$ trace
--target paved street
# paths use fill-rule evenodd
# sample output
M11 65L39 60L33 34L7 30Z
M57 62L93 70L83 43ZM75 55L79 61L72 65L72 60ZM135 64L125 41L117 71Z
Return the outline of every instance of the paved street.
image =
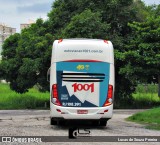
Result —
M49 123L49 110L1 110L0 113L0 136L68 136L68 127L66 126L51 126ZM108 125L106 127L90 126L89 126L92 136L160 136L160 131L151 130L145 129L143 125L138 124L130 122L126 122L124 119L134 113L143 110L114 110L114 115L112 119L108 121ZM152 145L156 144L158 145L158 143L151 142L149 143L137 143L140 144L145 144ZM134 142L135 143L120 143L124 145L127 144L138 144ZM75 144L89 144L87 143L82 143L79 142ZM70 144L68 143L55 143L58 144ZM101 143L91 143L94 144L103 144ZM113 145L118 143L112 143Z

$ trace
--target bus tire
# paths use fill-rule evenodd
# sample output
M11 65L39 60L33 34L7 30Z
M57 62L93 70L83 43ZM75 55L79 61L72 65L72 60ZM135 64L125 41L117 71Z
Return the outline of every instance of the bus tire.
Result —
M52 117L50 120L50 125L57 125L57 121L55 121Z
M100 126L106 126L107 122L108 121L101 120L100 122Z
M94 120L93 122L92 120L92 125L97 126L99 126L99 120Z
M58 123L58 125L62 126L65 125L65 121L63 120L59 120Z

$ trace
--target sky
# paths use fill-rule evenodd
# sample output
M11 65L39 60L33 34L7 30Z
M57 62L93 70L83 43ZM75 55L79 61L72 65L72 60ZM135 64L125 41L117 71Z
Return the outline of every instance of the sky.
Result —
M54 0L0 0L0 24L4 23L6 25L10 27L16 28L17 32L21 31L20 30L20 24L27 23L28 23L29 20L33 20L34 21L38 18L48 19L47 18L47 13L51 10L51 6Z
M50 12L52 3L55 1L53 0L0 0L0 24L4 23L5 24L10 27L16 28L17 32L20 32L20 24L27 23L28 23L29 20L33 20L34 21L38 18L48 19L47 18L47 13ZM160 4L160 0L143 0L147 5L154 4Z

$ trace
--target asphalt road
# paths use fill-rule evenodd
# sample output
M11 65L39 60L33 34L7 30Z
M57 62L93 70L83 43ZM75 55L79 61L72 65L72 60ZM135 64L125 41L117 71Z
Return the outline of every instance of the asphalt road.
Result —
M0 136L68 136L68 127L66 126L51 126L50 123L49 114L49 110L0 110ZM128 122L124 119L131 115L142 110L114 110L114 114L112 119L108 121L108 123L106 127L91 126L87 127L90 128L91 134L93 136L160 136L160 131L150 130L144 128L144 125L137 124L132 122ZM128 144L138 144L157 145L160 143L154 142L132 142L134 143L122 142L124 143L119 143L125 145ZM76 143L77 145L80 144L90 144L85 142L83 143L78 142L80 143ZM71 144L69 143L55 143L58 144ZM99 143L95 142L91 144L101 144L103 143ZM115 142L113 143L107 143L110 144L120 144ZM52 143L45 143L48 144L54 144Z

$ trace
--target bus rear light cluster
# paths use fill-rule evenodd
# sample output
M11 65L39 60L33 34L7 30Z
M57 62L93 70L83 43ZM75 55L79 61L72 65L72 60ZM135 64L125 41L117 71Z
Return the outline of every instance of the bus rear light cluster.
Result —
M108 91L107 98L103 106L103 107L108 106L112 104L113 90L113 86L111 85L108 86Z
M105 41L103 42L108 44L108 41L107 40L103 40Z
M57 84L53 84L52 87L52 103L59 106L62 106L60 102L58 97L58 93Z
M60 39L59 38L58 43L60 43L64 40L62 39Z

